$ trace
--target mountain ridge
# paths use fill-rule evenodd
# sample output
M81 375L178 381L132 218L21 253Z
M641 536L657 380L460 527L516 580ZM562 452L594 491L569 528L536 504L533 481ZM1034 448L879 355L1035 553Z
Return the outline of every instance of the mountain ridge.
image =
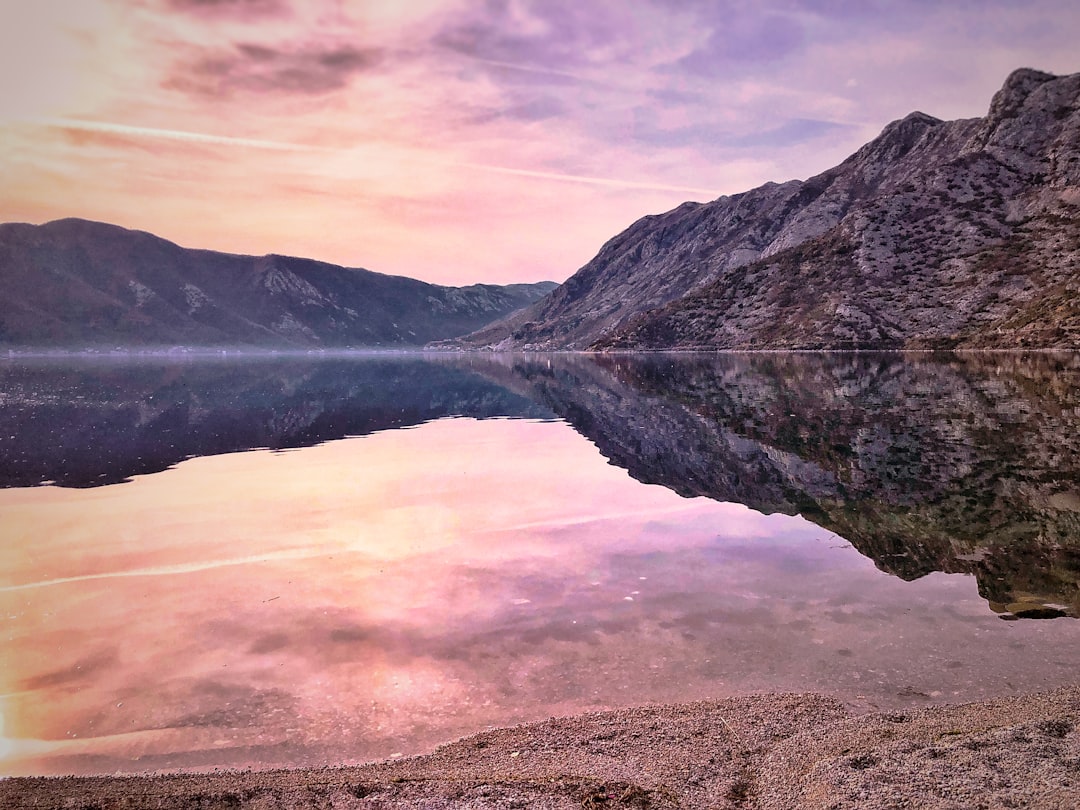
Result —
M72 217L42 224L0 223L0 282L6 293L0 304L0 346L47 348L63 347L234 346L278 348L418 347L427 342L462 335L532 302L556 286L552 283L450 287L302 258L277 255L252 256L181 247L152 233Z
M836 166L803 181L772 183L706 203L686 203L662 214L645 216L607 242L592 260L546 298L463 339L457 346L501 350L602 349L771 349L1080 347L1080 73L1060 77L1025 68L1013 72L993 98L986 117L945 121L917 111L886 125L881 134Z

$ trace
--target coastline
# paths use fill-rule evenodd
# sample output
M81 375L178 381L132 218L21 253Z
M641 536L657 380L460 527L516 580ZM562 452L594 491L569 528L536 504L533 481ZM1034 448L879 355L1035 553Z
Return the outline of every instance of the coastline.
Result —
M292 810L303 808L703 808L1010 807L1073 808L1080 791L1080 685L1016 697L906 711L857 714L836 699L813 694L775 694L618 710L560 718L480 733L437 748L427 755L353 767L115 777L20 777L0 781L0 805L11 810L146 808L248 808Z

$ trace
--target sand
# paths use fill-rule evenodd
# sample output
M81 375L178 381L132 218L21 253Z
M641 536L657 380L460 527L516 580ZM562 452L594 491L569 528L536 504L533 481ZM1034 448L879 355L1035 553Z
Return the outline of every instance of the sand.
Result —
M1015 698L902 712L857 715L839 701L818 695L769 695L594 713L485 732L441 747L428 755L350 768L126 777L17 778L0 782L0 807L105 810L116 808L251 808L261 810L376 808L780 808L1080 808L1080 690L1079 686Z

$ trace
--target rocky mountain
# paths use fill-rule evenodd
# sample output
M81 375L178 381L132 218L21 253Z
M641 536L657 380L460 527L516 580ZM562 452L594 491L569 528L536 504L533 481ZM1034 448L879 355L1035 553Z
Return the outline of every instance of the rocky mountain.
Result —
M705 204L687 203L667 213L643 218L604 245L599 254L546 299L469 337L464 345L500 349L729 348L1080 347L1080 74L1059 77L1023 68L1010 75L983 118L946 122L917 111L892 124L843 163L807 180L767 185Z
M1075 353L901 355L897 353L581 356L489 355L488 367L472 367L564 418L610 460L644 483L659 484L686 496L738 502L765 513L799 514L858 549L882 570L910 581L935 571L972 574L989 606L1005 619L1080 616L1080 359Z
M405 347L465 334L532 302L553 289L554 283L450 287L303 259L273 255L257 257L187 249L150 234L77 219L65 219L38 226L14 223L0 226L0 347L81 347L242 346L288 348L337 347Z

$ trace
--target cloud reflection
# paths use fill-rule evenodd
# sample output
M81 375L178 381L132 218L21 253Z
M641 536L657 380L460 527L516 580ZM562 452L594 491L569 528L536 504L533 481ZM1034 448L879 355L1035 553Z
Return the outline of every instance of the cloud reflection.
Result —
M0 682L7 737L3 773L134 771L155 768L342 763L418 751L479 728L602 707L779 689L839 691L887 704L907 688L928 696L969 687L975 671L984 691L1020 664L999 661L1005 624L986 614L970 578L933 575L911 584L884 575L853 550L836 548L819 529L797 517L759 514L739 505L683 498L666 488L637 483L563 423L514 420L449 419L281 454L259 451L196 459L123 485L87 490L38 488L0 491L5 524L0 564L9 589L0 594L6 633ZM1031 655L1062 641L1066 626L1029 640ZM1065 677L1050 664L1034 678Z

